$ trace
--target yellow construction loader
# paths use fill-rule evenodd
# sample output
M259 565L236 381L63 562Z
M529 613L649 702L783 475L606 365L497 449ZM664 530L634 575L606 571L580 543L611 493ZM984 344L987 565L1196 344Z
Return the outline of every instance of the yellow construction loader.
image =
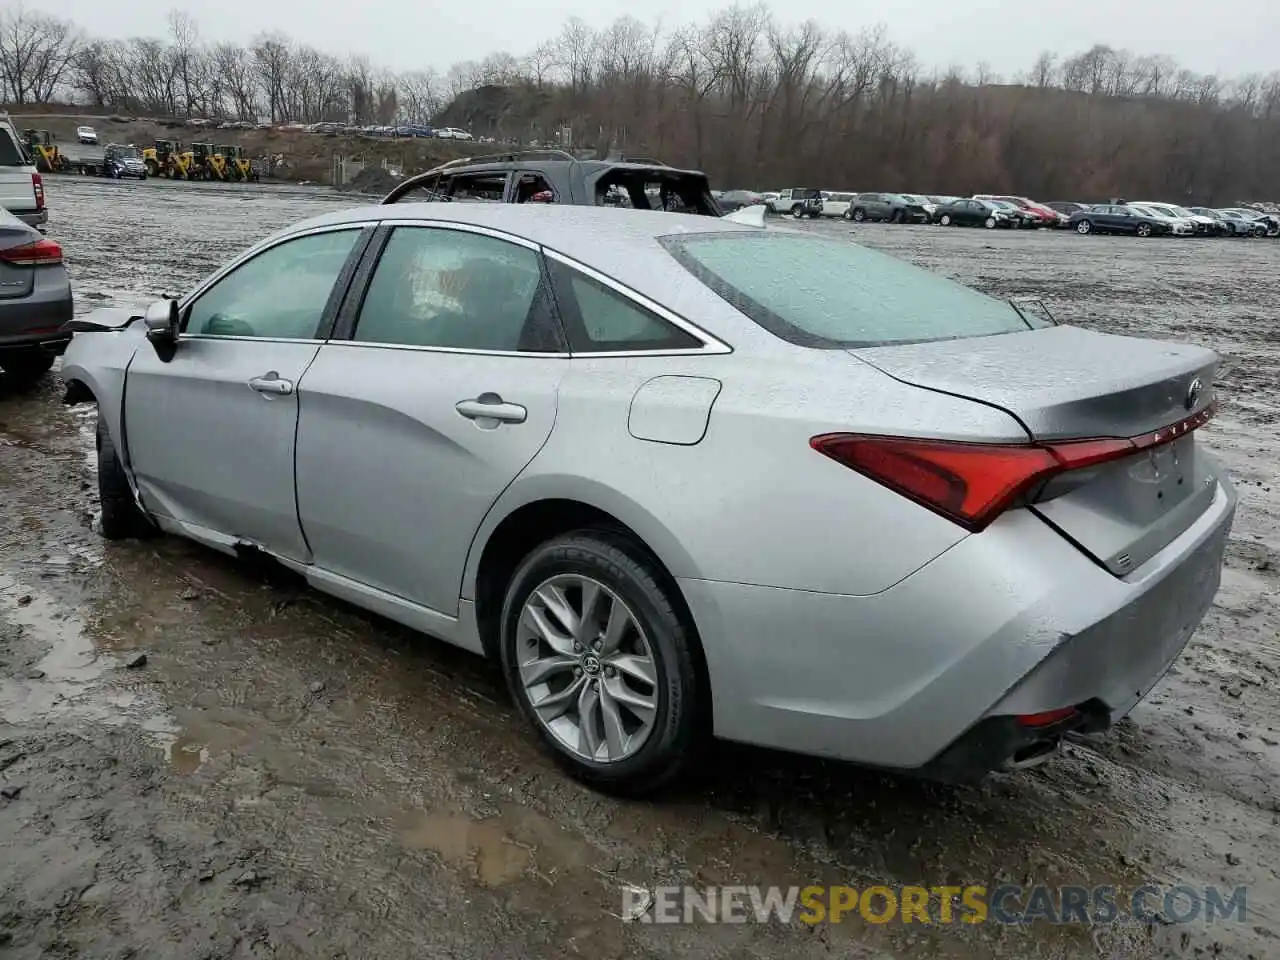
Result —
M153 146L142 149L142 157L150 176L163 176L173 179L193 179L192 172L194 165L192 151L183 151L180 142L170 140L156 140Z
M224 158L229 178L236 181L245 182L257 179L251 162L247 157L243 147L235 145L225 144L216 146L216 153Z
M38 171L45 173L59 172L65 169L67 165L52 137L51 133L47 130L25 129L23 133L23 140L34 161Z
M208 143L192 143L191 148L194 162L192 179L219 180L225 181L229 178L227 165L224 157L216 152L212 144Z

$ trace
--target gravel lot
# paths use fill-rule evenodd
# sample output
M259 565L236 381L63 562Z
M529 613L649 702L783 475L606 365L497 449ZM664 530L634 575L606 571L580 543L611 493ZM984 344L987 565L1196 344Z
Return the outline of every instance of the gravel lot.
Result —
M1224 354L1220 415L1202 435L1227 463L1242 495L1220 596L1183 658L1146 703L1106 738L1034 770L958 790L741 748L720 748L696 780L662 802L628 803L597 796L564 779L536 749L487 664L303 588L284 575L240 565L179 539L107 545L94 534L93 410L63 409L56 382L28 394L0 394L0 944L11 957L482 957L961 958L1222 956L1270 958L1280 953L1280 622L1274 601L1280 589L1280 242L1140 240L834 223L806 226L880 247L999 295L1041 295L1060 319L1102 330L1198 341ZM1246 923L923 927L898 924L645 926L619 923L620 884L1029 883L1135 886L1144 883L1249 886ZM349 199L322 190L49 179L50 234L66 247L81 311L177 293L261 234Z

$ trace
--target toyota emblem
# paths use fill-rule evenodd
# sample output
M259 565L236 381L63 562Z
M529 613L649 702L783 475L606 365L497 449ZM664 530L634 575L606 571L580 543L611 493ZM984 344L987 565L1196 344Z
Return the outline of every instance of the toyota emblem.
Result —
M1190 411L1195 408L1200 398L1203 389L1203 385L1200 378L1195 378L1191 382L1188 388L1184 403L1186 409Z

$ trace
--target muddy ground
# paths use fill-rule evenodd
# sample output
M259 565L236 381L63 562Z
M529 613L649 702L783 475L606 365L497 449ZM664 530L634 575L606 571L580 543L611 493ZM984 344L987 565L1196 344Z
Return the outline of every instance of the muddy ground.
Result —
M1202 435L1226 462L1242 494L1218 602L1172 673L1118 730L1032 771L992 777L978 788L944 788L815 761L723 746L693 781L659 801L620 803L564 779L534 745L489 665L265 572L173 538L108 545L94 533L93 411L60 407L57 380L27 394L0 391L0 952L4 957L330 957L851 958L1280 956L1280 644L1275 599L1280 582L1280 241L1142 241L834 223L808 227L857 237L1000 295L1041 294L1060 318L1106 330L1199 341L1222 352L1221 414ZM655 926L620 923L621 884L1030 883L1135 886L1143 883L1248 886L1246 922L1032 926L748 925ZM65 245L81 311L181 291L235 250L275 227L348 200L315 190L48 179L52 236Z

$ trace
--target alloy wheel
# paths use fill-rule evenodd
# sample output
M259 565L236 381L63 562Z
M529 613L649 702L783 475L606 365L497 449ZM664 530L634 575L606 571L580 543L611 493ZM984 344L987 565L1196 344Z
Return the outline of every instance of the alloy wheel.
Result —
M545 581L530 593L521 611L516 630L516 657L521 685L539 723L569 751L581 759L599 763L617 762L635 755L649 738L658 716L657 666L650 643L634 612L620 596L600 582L579 574L560 574Z

